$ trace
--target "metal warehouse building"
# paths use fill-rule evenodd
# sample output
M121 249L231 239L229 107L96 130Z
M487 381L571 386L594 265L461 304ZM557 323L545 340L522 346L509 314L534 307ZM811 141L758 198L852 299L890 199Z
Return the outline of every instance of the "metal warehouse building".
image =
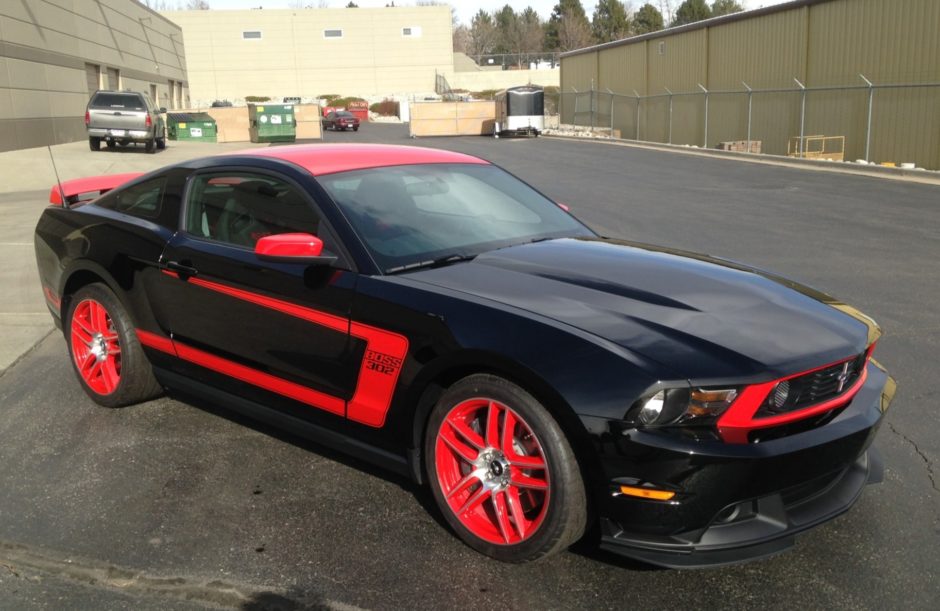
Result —
M827 136L827 142L844 142L845 160L868 159L873 162L911 162L930 169L940 169L940 3L936 0L799 0L789 3L736 14L567 53L561 57L562 122L614 128L625 138L713 147L720 142L748 140L761 141L762 153L784 154L811 150L816 142L809 136Z
M0 150L10 150L85 139L86 135L83 119L89 95L98 89L131 89L147 93L162 106L178 108L187 104L186 62L180 28L135 0L5 0L0 3Z
M453 56L451 10L446 5L413 7L258 10L171 11L163 14L182 28L186 48L193 103L197 106L206 105L217 99L239 100L249 96L291 96L312 97L326 94L361 95L435 91L435 72L453 72Z

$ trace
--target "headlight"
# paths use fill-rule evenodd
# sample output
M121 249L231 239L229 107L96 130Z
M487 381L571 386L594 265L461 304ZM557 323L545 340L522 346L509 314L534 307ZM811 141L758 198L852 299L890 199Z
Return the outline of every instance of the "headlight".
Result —
M637 401L628 413L628 418L641 425L654 426L684 424L710 424L728 408L738 396L738 388L717 389L684 388L682 389L664 389Z

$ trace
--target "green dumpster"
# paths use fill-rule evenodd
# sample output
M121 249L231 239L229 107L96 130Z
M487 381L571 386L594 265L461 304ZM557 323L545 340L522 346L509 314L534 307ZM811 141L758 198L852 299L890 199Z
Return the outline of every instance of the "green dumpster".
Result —
M248 104L250 141L255 143L274 142L294 142L296 138L296 122L294 112L294 106L290 104L268 104Z
M207 113L168 113L166 121L168 139L173 140L184 140L206 142L217 142L217 126L215 120Z

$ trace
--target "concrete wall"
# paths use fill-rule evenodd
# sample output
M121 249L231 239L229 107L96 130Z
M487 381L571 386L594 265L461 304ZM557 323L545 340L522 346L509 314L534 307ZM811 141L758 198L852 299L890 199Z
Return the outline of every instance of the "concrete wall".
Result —
M552 70L508 70L471 72L467 71L456 72L447 78L452 89L460 89L475 92L490 90L499 90L515 86L528 84L559 87L560 81L560 69Z
M712 20L573 52L562 57L562 91L609 90L627 96L663 95L640 104L640 139L663 142L669 138L669 98L662 94L699 92L699 84L716 93L709 97L708 146L721 141L745 139L747 131L747 96L742 81L755 89L789 89L753 95L752 139L762 141L764 153L786 154L788 139L799 135L801 97L795 78L810 87L864 86L860 73L877 84L940 83L940 3L936 0L799 0L790 3ZM873 97L870 157L872 161L913 162L932 169L940 169L940 86L909 89L877 89ZM845 136L846 160L865 157L868 102L867 89L848 91L815 91L807 94L804 133ZM673 97L672 143L700 145L704 143L704 95ZM617 98L614 105L614 127L626 134L636 134L636 100ZM562 121L572 120L574 95L563 96ZM579 97L579 113L588 106Z
M453 56L450 7L445 6L417 7L303 9L291 10L243 10L171 11L163 14L182 27L186 49L193 104L205 106L217 99L242 100L247 96L268 96L274 99L290 96L313 98L328 94L371 96L434 91L435 71L450 74L453 70ZM342 37L327 37L325 30L341 30ZM404 35L404 28L410 28L411 36Z
M97 89L113 88L130 89L156 94L160 105L172 108L185 107L187 95L186 63L180 29L159 15L133 0L5 0L0 3L0 150L10 150L78 140L86 138L83 119L88 98Z

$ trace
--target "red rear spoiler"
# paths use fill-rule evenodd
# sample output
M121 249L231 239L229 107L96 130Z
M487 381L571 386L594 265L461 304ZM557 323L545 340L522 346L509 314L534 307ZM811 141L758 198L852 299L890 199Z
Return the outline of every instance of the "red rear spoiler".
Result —
M60 185L54 185L51 190L49 198L50 204L61 206L65 203L74 203L81 200L93 199L144 174L139 172L89 177L71 180L61 183L61 192Z

